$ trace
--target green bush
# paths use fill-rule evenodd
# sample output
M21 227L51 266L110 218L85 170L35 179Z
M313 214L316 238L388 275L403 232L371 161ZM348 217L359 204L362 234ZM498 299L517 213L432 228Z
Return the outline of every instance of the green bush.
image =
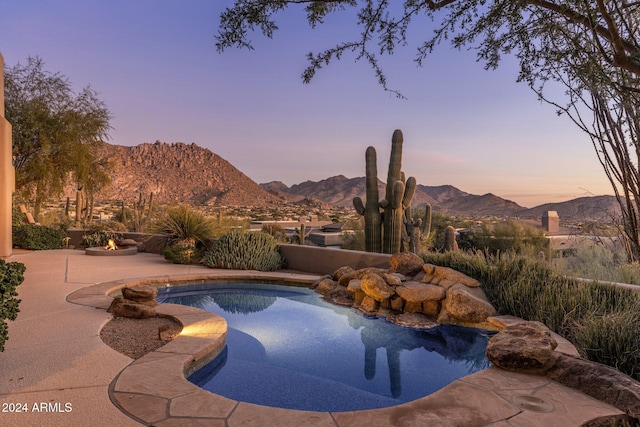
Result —
M492 224L483 223L480 227L474 227L459 240L460 248L474 250L478 249L493 254L510 251L520 253L536 254L541 251L546 252L548 245L543 230L524 223L508 220L503 222Z
M122 232L126 231L125 227L122 223L115 221L107 221L105 222L95 222L88 225L81 239L80 246L87 248L92 247L102 247L107 245L109 240L120 241L124 238Z
M163 250L163 254L166 260L176 264L196 264L200 262L204 254L202 250L197 248L193 245L186 245L178 244L173 246L168 246Z
M19 305L20 301L17 297L16 287L22 283L24 279L24 275L25 268L24 264L13 262L7 263L0 258L0 352L4 351L4 344L8 338L8 326L5 320L15 320L19 311Z
M612 366L640 380L640 345L637 341L637 331L640 324L638 313L640 313L640 292L602 284L581 282L565 276L548 264L536 258L530 258L509 253L489 255L480 252L474 253L460 251L440 254L434 253L423 254L426 262L453 268L480 281L486 294L499 313L515 315L526 320L542 322L553 331L569 339L584 356L592 360Z
M219 238L213 245L212 249L206 253L203 259L204 265L213 268L218 268L248 270L271 271L277 270L283 268L284 264L284 260L279 251L277 242L273 236L263 232L244 232L240 230L232 230Z
M582 349L589 360L612 366L636 379L640 378L640 341L637 337L637 332L640 328L640 312L627 310L608 313L601 315L591 315L587 317L577 326L575 334L575 342Z
M38 250L57 249L62 248L64 244L64 240L67 236L66 232L62 230L41 225L25 224L12 226L12 235L14 247L32 250Z

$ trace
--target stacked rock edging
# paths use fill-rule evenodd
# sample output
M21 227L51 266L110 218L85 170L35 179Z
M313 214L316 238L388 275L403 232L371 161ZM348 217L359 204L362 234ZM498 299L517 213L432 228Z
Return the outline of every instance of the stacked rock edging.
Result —
M137 319L156 317L157 314L155 308L159 304L156 300L157 294L157 289L151 286L145 285L122 288L122 297L115 297L107 311L117 317L139 318Z
M491 338L487 346L486 356L496 367L514 372L543 375L559 383L582 392L596 399L616 407L635 420L640 419L640 382L611 367L556 351L557 342L552 333L545 325L539 322L525 321L507 327ZM602 425L613 425L607 420L602 420Z
M339 305L355 307L367 315L385 317L389 320L404 326L428 328L441 324L452 324L496 330L495 326L487 322L487 318L498 314L482 290L478 281L450 268L427 264L416 254L409 252L402 252L391 256L388 269L370 267L357 270L347 266L341 267L330 276L323 278L312 286L318 293L323 294L325 299Z

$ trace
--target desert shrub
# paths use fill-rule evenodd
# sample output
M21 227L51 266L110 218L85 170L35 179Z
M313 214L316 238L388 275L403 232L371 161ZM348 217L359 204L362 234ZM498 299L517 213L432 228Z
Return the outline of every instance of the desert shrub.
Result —
M268 234L272 236L279 242L289 242L289 239L284 228L280 225L276 223L268 223L263 225L261 231Z
M470 232L466 233L459 243L461 248L473 250L480 250L494 254L509 251L518 253L533 254L547 250L547 242L543 230L534 227L530 225L511 220L493 224L484 223L479 227L472 228Z
M510 253L491 255L479 252L473 253L460 251L440 254L430 253L423 255L426 262L453 268L479 280L492 303L501 314L511 314L530 321L540 321L552 330L570 340L582 354L591 359L614 367L629 375L635 375L639 379L640 346L637 342L636 329L640 325L633 313L640 313L640 294L635 291L602 284L581 282L566 276L548 264L536 258L525 257ZM609 331L615 331L615 337L609 336ZM616 344L607 342L616 339ZM599 326L597 320L603 320Z
M65 238L68 234L63 230L46 226L30 224L21 224L12 226L12 235L14 247L32 250L37 250L58 249L63 247Z
M588 359L613 367L635 378L640 380L640 342L637 338L637 332L640 327L640 313L636 311L625 310L599 315L591 315L585 318L576 329L575 336L575 342L584 352Z
M585 240L578 244L574 254L570 256L559 258L553 260L555 266L560 270L577 277L585 278L603 281L608 281L635 284L640 285L640 262L627 263L626 253L622 247L615 245L609 245Z
M8 338L8 326L5 320L15 320L19 311L19 305L20 301L17 297L16 287L22 283L24 279L24 275L25 268L24 264L13 262L8 263L0 258L0 352L4 351L4 344Z
M180 205L169 207L156 218L150 225L148 230L152 233L162 234L167 237L169 246L175 245L181 242L189 241L193 241L196 246L200 246L210 239L214 236L214 224L211 218L203 213L187 205Z
M347 229L342 232L342 243L341 248L343 249L365 251L365 242L364 221L361 217L359 220L350 222L346 225L348 225Z
M200 262L204 254L203 248L197 248L194 241L184 241L167 247L163 250L163 254L166 260L176 264L196 264Z
M167 236L167 246L162 253L169 262L180 264L192 264L200 262L206 248L205 243L214 237L214 222L209 216L185 204L170 207L160 214L150 225L149 230L154 233L161 234Z
M203 261L204 265L213 268L268 271L277 270L284 267L284 260L278 249L278 244L274 237L264 232L246 232L239 230L232 230L223 235L214 243L212 249L205 254Z
M80 244L83 247L97 247L106 246L109 240L119 241L123 239L123 234L126 230L126 227L121 223L117 221L107 221L105 222L97 222L88 224L85 232L82 237Z

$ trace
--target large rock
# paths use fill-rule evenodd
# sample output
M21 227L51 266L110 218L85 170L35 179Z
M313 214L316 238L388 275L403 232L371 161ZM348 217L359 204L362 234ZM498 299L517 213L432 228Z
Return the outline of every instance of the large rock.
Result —
M392 273L399 273L408 276L414 276L423 269L424 262L421 257L411 252L400 252L392 255L389 261L389 271Z
M339 286L341 286L346 287L351 280L355 279L359 279L359 276L357 271L353 270L340 275L338 282Z
M406 280L405 276L398 273L384 273L382 276L385 281L390 285L393 286L397 286L401 285L404 280Z
M349 266L345 266L338 268L332 275L335 280L340 280L340 279L343 275L355 272L355 270Z
M122 317L142 319L147 318L156 317L157 314L154 308L148 305L137 303L131 300L125 299L121 297L115 297L107 311L115 317Z
M361 288L367 296L379 302L389 298L395 293L393 289L388 285L382 277L377 274L373 273L366 273L361 279Z
M439 286L420 282L409 281L396 288L396 291L398 295L408 302L414 302L437 301L444 299L446 294L445 289Z
M146 305L152 307L158 306L158 302L156 301L157 293L157 289L151 286L145 285L140 286L130 287L126 287L122 288L122 295L124 299L140 304Z
M440 280L445 279L455 283L460 283L468 287L479 287L480 283L476 280L458 271L448 267L437 266L432 264L424 264L423 268L426 274L426 277L430 277L437 278Z
M486 321L487 317L496 315L497 313L494 307L490 304L483 291L479 288L468 288L462 284L457 284L448 289L445 301L446 309L450 316L460 321L468 323L481 323Z
M320 280L314 285L314 287L315 291L323 295L325 295L334 290L338 287L338 282L329 278L324 278Z
M336 288L329 292L324 296L324 299L334 304L341 306L346 306L348 307L354 305L354 298L352 294L344 287L336 286Z
M504 329L490 339L486 349L486 356L497 367L510 371L537 374L543 374L554 366L559 355L555 350L557 344L550 330L543 324L539 322L523 322L508 327Z
M609 404L623 411L628 415L636 419L640 418L640 383L632 378L611 367L576 357L560 354L555 364L547 373L547 377L564 385L580 391L596 399Z

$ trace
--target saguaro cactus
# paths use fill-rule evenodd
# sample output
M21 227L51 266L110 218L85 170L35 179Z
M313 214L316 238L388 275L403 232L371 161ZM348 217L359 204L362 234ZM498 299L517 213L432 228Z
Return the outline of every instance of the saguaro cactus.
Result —
M369 252L381 252L382 248L381 231L381 224L382 222L379 204L379 199L377 171L377 158L375 148L371 146L367 148L365 155L366 169L366 206L363 202L360 197L354 197L353 202L354 206L358 214L364 216L365 228L365 250Z
M431 224L432 218L431 205L427 204L425 207L425 214L423 218L414 219L411 213L411 208L409 205L405 210L405 223L406 233L403 233L403 241L408 242L408 250L414 253L418 253L419 245L419 241L423 240L424 237L428 238L431 231Z
M456 232L454 226L448 226L444 232L444 251L457 251L459 248L456 239Z
M365 217L365 250L372 252L396 253L401 251L402 237L406 232L404 221L405 217L404 210L411 205L416 186L416 179L411 177L405 181L401 168L401 163L403 136L401 130L396 130L393 135L390 159L386 187L385 198L378 202L376 153L374 147L368 147L366 153L366 206L358 196L353 199L353 203L357 212ZM380 242L381 233L383 237L382 246ZM385 232L381 232L381 223ZM381 207L384 213L379 212Z

